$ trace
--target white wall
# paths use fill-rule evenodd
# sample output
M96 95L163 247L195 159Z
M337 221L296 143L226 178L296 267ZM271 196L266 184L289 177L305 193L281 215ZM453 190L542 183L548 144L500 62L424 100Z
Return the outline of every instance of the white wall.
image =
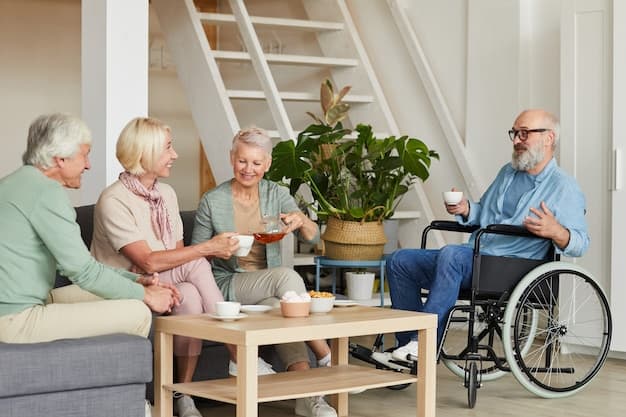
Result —
M21 156L24 151L28 126L32 120L40 114L59 111L80 114L80 11L77 0L52 1L42 0L0 0L0 114L2 118L3 132L0 136L0 143L3 150L0 154L0 177L6 175L21 165Z
M469 2L448 0L436 2L425 0L410 0L403 3L458 129L466 144L466 155L477 169L475 175L484 186L488 185L500 167L510 159L511 144L506 133L519 111L528 107L545 107L559 114L559 36L560 0L511 1L475 0ZM440 192L453 186L464 188L463 179L458 169L421 81L410 59L385 1L347 0L348 4L385 94L401 131L415 135L440 152L442 161L433 163L431 176L424 186L437 216L446 217L443 206L437 203L440 199ZM380 27L389 29L381 32Z
M3 133L0 137L0 144L3 150L0 154L0 178L21 166L21 156L24 151L28 126L32 120L40 114L59 111L81 115L81 63L80 59L81 37L81 19L80 0L0 0L0 113L2 117ZM197 207L198 197L198 146L197 135L185 100L176 76L172 72L150 72L150 115L162 119L173 128L176 148L180 155L171 176L167 181L177 189L181 207L189 209ZM80 200L80 191L69 193L75 204Z

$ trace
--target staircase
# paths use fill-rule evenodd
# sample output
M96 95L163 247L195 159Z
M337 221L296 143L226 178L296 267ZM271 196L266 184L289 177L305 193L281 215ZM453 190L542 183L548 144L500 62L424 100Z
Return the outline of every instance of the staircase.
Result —
M230 0L217 2L217 12L199 12L192 0L152 0L164 37L189 101L193 117L217 184L233 176L227 157L232 137L240 128L255 125L267 129L275 140L291 140L312 121L304 112L320 113L319 87L322 80L329 78L338 89L346 85L352 85L351 93L344 100L352 105L346 126L353 127L360 122L371 124L380 135L398 135L398 129L355 28L345 2L341 0L304 0L300 1L264 0ZM428 220L433 217L421 185L417 184L414 192ZM215 46L210 44L205 34L207 27L217 31Z

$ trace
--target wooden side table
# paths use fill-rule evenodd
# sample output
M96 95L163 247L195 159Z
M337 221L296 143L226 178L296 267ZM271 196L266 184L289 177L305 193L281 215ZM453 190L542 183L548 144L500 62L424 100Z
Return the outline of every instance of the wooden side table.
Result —
M357 389L367 389L411 383L415 383L417 397L416 417L434 417L436 397L436 315L371 307L356 306L337 308L326 314L315 314L301 318L283 318L278 308L263 314L253 314L235 322L222 322L203 315L155 317L155 412L158 417L171 417L173 412L172 395L173 391L229 403L236 404L236 417L258 417L258 403L322 395L331 395L330 401L341 417L348 416L348 392ZM215 380L173 384L173 335L178 335L229 343L237 345L238 376ZM349 337L408 330L417 330L419 337L418 362L418 376L349 364ZM271 375L257 376L258 347L262 345L322 339L331 339L332 366L296 372L285 372Z

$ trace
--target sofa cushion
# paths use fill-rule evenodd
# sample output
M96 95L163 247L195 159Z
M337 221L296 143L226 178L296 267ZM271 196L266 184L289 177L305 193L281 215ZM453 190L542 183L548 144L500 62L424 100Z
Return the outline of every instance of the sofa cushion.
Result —
M192 234L195 220L195 216L196 212L195 210L191 210L187 211L180 211L180 215L182 220L183 226L183 238L184 246L188 246L191 245Z
M77 222L80 226L81 236L83 241L87 247L90 247L93 234L93 223L95 208L95 204L76 207L75 208L77 216ZM57 270L56 274L54 287L57 288L72 284L71 281L66 277L62 275Z
M152 353L150 341L146 338L125 334L114 334L77 339L65 339L48 342L23 344L0 343L0 398L5 397L61 391L150 382L152 375Z
M124 385L56 392L52 393L27 395L7 398L0 398L0 416L5 417L145 417L144 384Z
M90 247L92 239L93 233L93 227L95 208L95 204L76 207L75 208L77 216L77 222L80 226L81 234L82 239L85 243L87 247Z

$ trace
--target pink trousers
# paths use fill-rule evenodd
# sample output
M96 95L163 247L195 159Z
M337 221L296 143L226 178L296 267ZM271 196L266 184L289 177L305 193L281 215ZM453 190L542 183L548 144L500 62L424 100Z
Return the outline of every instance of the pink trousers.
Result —
M192 314L213 313L215 309L215 302L224 300L222 294L215 282L209 262L204 257L159 273L159 281L174 284L182 295L182 303L172 311L171 315L185 315ZM202 340L183 336L174 336L174 356L197 356L201 353Z

